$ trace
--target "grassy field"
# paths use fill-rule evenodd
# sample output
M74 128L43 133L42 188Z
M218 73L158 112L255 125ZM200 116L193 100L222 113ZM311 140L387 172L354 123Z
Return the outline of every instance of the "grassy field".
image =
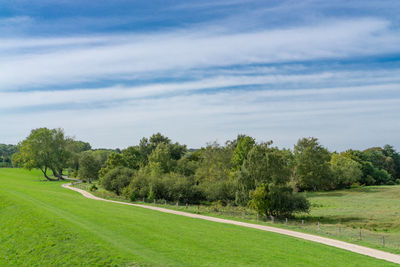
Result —
M400 254L400 186L369 186L337 191L307 193L308 198L312 204L310 214L299 214L294 218L289 218L286 224L285 218L275 219L273 224L269 218L258 217L255 211L245 207L225 206L218 205L204 206L191 205L187 207L181 202L179 207L172 203L164 204L163 200L157 201L157 206L194 213L272 226L324 236L395 253ZM123 201L127 200L103 189L97 184L98 190L92 193L99 197ZM90 191L91 184L82 183L75 186ZM151 202L146 205L153 205ZM141 204L144 202L136 202ZM384 237L384 245L382 240Z
M341 224L356 228L367 229L380 232L385 232L400 233L400 185L395 186L375 186L361 187L345 190L329 192L308 193L308 198L311 202L313 206L309 218L322 221L324 223L337 224Z
M306 241L257 230L199 220L128 206L119 205L87 199L75 192L60 187L60 182L44 182L39 172L29 172L19 169L0 169L0 266L149 266L396 266L386 262L334 248Z

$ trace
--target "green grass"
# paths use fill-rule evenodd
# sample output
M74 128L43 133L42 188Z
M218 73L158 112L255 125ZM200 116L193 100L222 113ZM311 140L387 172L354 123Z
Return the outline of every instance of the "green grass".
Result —
M311 201L312 205L310 214L299 214L294 218L289 218L287 225L284 218L276 219L272 225L270 218L261 218L257 221L257 214L253 210L243 207L214 205L208 206L203 205L199 206L195 205L186 207L182 204L178 207L173 203L164 204L164 201L158 201L157 205L166 208L211 216L272 226L323 236L382 250L394 253L400 254L400 232L398 228L400 221L399 213L400 205L399 200L400 186L371 186L337 191L308 193L308 199ZM99 197L128 202L126 199L102 188L99 184L97 184L98 190L92 193ZM84 183L74 185L88 191L92 184ZM383 247L382 240L383 235L385 239L385 244ZM362 237L360 241L360 228L362 233ZM317 227L319 221L321 223L320 228ZM148 205L154 205L151 203L145 203ZM304 225L300 221L304 219ZM141 204L144 202L136 202Z
M176 266L397 266L390 263L331 247L285 236L237 226L221 224L133 207L87 199L78 193L62 188L60 182L44 182L39 172L29 172L19 169L0 169L0 266Z
M313 206L309 217L310 219L319 220L325 223L346 225L350 227L368 229L373 231L382 232L400 233L400 185L395 186L376 186L360 187L351 189L326 192L308 193L307 197L311 202Z

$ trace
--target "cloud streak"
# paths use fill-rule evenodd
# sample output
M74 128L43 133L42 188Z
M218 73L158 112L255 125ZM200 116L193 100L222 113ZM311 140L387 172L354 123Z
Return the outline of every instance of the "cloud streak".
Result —
M4 52L0 52L2 59L0 63L0 90L10 90L27 86L36 87L63 84L73 84L104 79L134 79L150 73L155 77L160 73L182 71L202 68L228 66L242 64L289 62L385 54L400 51L400 34L391 33L388 21L373 19L359 19L359 20L339 22L335 21L322 25L244 33L227 33L204 31L192 31L188 30L169 33L160 33L119 37L110 35L104 37L33 40L21 40L16 46L23 50L25 42L26 52L11 53L9 48L19 40L2 40ZM52 47L38 52L29 48L39 46ZM73 46L67 49L62 45Z

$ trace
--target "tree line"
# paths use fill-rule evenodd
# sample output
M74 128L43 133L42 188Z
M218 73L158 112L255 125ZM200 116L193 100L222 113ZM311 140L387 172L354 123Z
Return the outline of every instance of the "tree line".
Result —
M77 141L65 136L63 130L42 128L33 130L29 136L18 145L18 152L13 155L13 164L30 169L39 168L48 180L63 179L63 171L68 170L68 174L90 182L97 180L106 189L133 201L145 198L150 201L154 199L187 203L218 203L252 207L261 214L277 216L286 216L296 212L308 212L309 203L302 192L309 190L331 190L362 185L383 185L400 184L400 154L391 146L375 147L364 150L349 150L339 153L330 151L319 143L317 139L312 137L299 139L293 149L281 149L273 145L272 141L257 143L255 139L246 135L240 135L234 140L228 141L223 145L211 143L200 149L187 149L186 145L175 142L159 133L140 140L139 144L122 150L93 150L88 143ZM48 176L48 170L52 173L53 177Z
M17 152L17 146L14 145L0 144L0 167L12 167L12 163L11 158L12 155Z

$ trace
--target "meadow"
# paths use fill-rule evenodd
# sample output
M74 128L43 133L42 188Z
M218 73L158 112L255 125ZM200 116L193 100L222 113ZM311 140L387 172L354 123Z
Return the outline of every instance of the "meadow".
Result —
M348 189L323 192L307 192L307 198L311 203L310 213L303 213L297 214L286 222L284 218L274 218L274 223L271 222L271 218L257 215L255 211L245 207L229 206L224 206L218 203L214 203L210 205L191 205L179 204L157 200L157 206L194 213L249 222L284 228L324 236L395 253L400 254L400 185L392 186L364 186ZM98 183L94 183L99 189L92 193L99 197L129 202L124 198L102 188ZM82 183L75 186L89 191L92 185L87 183ZM154 202L147 202L146 205L154 205ZM136 203L144 203L142 200Z
M360 187L344 190L340 190L328 192L316 192L308 193L307 198L312 202L312 207L309 219L320 220L325 223L341 224L356 228L361 228L381 232L396 233L400 233L400 185L394 186L368 186Z
M135 207L119 205L87 199L75 192L61 188L61 182L45 182L39 172L19 169L0 169L0 266L7 266L143 266L302 266L395 266L394 264L331 247L267 232L166 214Z

